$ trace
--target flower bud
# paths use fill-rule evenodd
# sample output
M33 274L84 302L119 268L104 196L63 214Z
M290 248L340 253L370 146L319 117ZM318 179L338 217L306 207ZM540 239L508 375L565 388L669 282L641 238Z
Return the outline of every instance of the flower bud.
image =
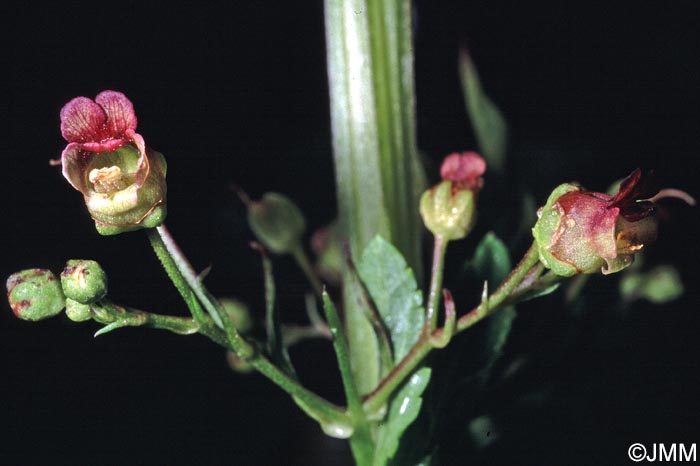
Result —
M220 298L219 301L224 311L234 326L239 332L244 334L249 332L252 328L253 324L248 307L245 303L233 298Z
M107 275L97 261L89 260L69 260L61 274L61 286L66 297L79 303L85 304L89 304L101 299L107 294Z
M277 193L267 193L258 201L248 201L248 222L254 234L264 245L268 249L274 253L281 254L290 253L301 245L301 237L305 229L305 220L299 208L289 199L285 196Z
M541 262L559 276L570 276L581 273L593 273L601 271L605 274L613 273L623 269L633 262L635 253L656 238L657 225L652 202L636 200L643 192L639 186L641 172L637 170L621 183L619 192L614 196L603 193L587 191L573 184L562 184L553 191L544 207L538 210L538 220L532 231L538 247Z
M61 132L68 143L61 156L64 176L74 188L82 193L88 209L100 234L110 235L142 228L150 228L160 225L166 217L166 164L162 155L146 147L143 137L136 132L137 119L131 102L121 93L113 91L103 91L93 100L83 97L77 97L64 106L61 112Z
M444 181L423 193L420 200L420 212L426 227L435 235L440 235L446 240L455 240L464 238L472 228L476 216L474 203L475 193L469 190L459 190L453 193L451 181Z
M476 219L476 200L479 192L483 185L482 176L486 169L486 164L482 157L474 152L466 152L461 154L455 153L448 155L443 161L440 172L444 181L423 193L420 200L420 213L427 228L436 236L442 236L446 241L464 238L472 228Z
M51 271L44 269L29 269L14 274L9 277L6 284L8 292L8 301L13 311L18 318L31 321L36 321L55 316L62 311L65 306L65 298L58 280Z
M81 303L67 297L66 302L66 315L71 321L78 322L88 321L92 317L90 305Z

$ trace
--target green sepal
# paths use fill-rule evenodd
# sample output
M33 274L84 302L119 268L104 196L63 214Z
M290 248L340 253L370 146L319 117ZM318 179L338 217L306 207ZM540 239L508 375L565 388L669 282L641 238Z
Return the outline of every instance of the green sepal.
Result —
M559 198L569 192L578 191L582 188L572 184L564 183L555 188L548 198L545 205L537 211L538 219L535 225L532 229L533 236L537 244L540 260L544 265L558 275L563 276L571 276L575 275L579 272L576 267L566 262L557 259L550 251L553 238L559 227L562 217L562 213L557 209L555 205Z
M133 173L135 177L146 176L141 180L135 181L123 189L102 193L95 192L91 187L91 183L84 182L83 192L88 210L94 220L98 233L107 236L144 228L153 228L162 224L167 216L166 201L167 187L165 178L167 169L165 158L159 152L148 150L143 158L134 146L126 145L112 152L100 154L99 158L93 157L92 163L85 168L83 176L88 177L90 170L114 166L120 167L123 173Z
M424 192L420 200L420 213L427 228L435 235L442 236L446 241L462 239L467 236L473 225L476 217L475 194L472 190L464 189L454 189L453 183L449 181L444 181L436 186Z

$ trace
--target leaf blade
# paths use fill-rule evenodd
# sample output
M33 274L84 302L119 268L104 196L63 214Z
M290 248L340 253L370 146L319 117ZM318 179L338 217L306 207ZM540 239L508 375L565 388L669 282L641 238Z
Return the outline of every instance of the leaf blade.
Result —
M467 50L462 48L459 54L459 73L466 107L472 124L479 148L490 168L499 173L504 170L507 145L507 123L499 110L483 90L476 68Z
M399 251L387 241L380 236L376 236L366 247L358 264L358 274L365 285L390 336L393 348L394 361L398 362L403 358L418 339L424 324L424 315L422 293L418 288L413 273Z
M373 465L378 466L385 465L395 454L404 431L414 422L420 411L422 404L422 395L428 384L431 374L431 369L426 366L414 373L411 377L396 394L390 404L386 422L382 427L378 436Z

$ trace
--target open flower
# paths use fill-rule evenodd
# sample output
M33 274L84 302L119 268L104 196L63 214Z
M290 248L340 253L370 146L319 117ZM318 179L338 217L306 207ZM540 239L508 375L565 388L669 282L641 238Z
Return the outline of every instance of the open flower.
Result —
M486 169L486 163L480 155L474 152L449 154L444 160L440 171L443 181L423 193L420 200L420 212L425 225L434 235L438 235L449 241L464 238L472 228L476 219L476 200L479 191L483 186L482 176Z
M600 270L605 274L616 272L630 265L634 259L634 254L656 238L657 226L654 203L650 200L656 192L642 176L641 170L637 169L622 181L616 195L588 191L578 186L570 184L562 184L552 192L545 206L538 211L538 220L532 231L539 248L542 263L558 275L569 276L580 273L593 273Z
M166 164L162 155L146 147L143 137L136 132L137 120L132 104L123 93L107 90L98 94L94 101L85 97L74 98L63 107L60 114L62 135L69 143L62 153L61 160L64 176L74 188L83 194L88 210L95 221L98 232L106 235L115 234L140 228L148 228L160 225L166 217Z

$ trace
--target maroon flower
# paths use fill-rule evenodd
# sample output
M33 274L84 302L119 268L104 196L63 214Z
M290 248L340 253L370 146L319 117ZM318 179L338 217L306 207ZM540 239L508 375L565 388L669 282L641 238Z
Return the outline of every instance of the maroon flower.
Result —
M96 223L98 231L103 234L113 234L144 227L158 226L165 218L165 162L161 154L147 149L143 137L136 132L137 120L132 103L123 93L108 90L98 94L94 101L85 97L74 98L63 107L60 113L62 135L69 143L62 153L61 160L64 176L74 188L83 194L89 211Z
M616 195L588 191L571 184L560 185L550 196L546 204L538 213L539 218L532 232L538 244L542 262L557 274L566 276L581 273L593 273L601 270L606 274L618 271L633 263L634 254L656 238L657 225L654 202L648 200L658 192L652 188L647 178L642 178L641 170L637 169L622 181Z

